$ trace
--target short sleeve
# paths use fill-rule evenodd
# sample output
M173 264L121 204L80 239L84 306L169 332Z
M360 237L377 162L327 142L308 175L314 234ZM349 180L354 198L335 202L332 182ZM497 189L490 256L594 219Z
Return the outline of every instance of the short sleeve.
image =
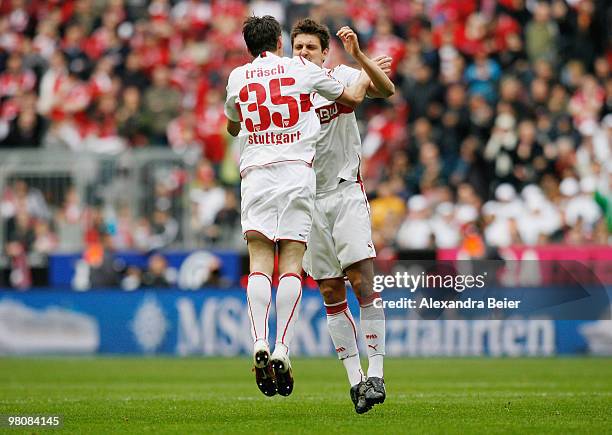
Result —
M226 89L226 99L224 107L224 112L226 117L230 120L236 122L240 122L240 117L238 111L236 107L236 100L238 92L235 77L235 69L230 75L228 79L228 83Z
M340 82L328 75L324 69L319 67L311 62L300 57L299 58L305 66L306 70L312 89L325 98L331 101L335 100L341 96L344 90L344 86Z

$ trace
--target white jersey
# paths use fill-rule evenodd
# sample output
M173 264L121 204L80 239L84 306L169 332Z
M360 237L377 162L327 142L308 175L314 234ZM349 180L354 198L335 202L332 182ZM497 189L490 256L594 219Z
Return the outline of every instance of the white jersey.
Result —
M321 128L316 144L316 156L314 164L317 186L317 194L335 190L342 178L348 181L357 181L361 157L361 140L355 115L353 109L330 100L317 93L314 98L315 110L320 120ZM348 87L358 79L361 71L344 65L340 65L330 70L325 68L326 73Z
M241 130L238 136L241 151L240 164L241 175L248 168L283 162L299 161L312 164L315 153L315 145L320 129L319 121L312 108L311 94L315 92L331 100L340 97L344 88L342 84L328 75L325 71L302 57L287 58L277 56L269 52L265 52L251 62L233 70L228 79L225 113L228 119L241 123Z

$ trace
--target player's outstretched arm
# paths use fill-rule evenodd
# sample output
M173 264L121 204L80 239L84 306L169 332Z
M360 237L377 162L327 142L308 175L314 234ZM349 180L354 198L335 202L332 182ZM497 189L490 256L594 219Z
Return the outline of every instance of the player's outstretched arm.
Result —
M345 49L361 66L369 78L374 89L368 84L369 89L368 91L371 96L378 96L387 98L394 94L395 90L394 85L383 69L387 67L390 69L391 58L385 56L376 58L376 61L370 59L361 51L357 36L350 27L344 26L337 32L337 36L341 39Z
M379 55L371 60L378 65L387 76L389 76L391 72L391 68L392 58L388 56L384 55ZM389 94L389 90L379 90L371 81L367 91L367 95L374 98L389 98L394 92L394 85L391 90L391 94ZM361 74L367 75L363 69Z

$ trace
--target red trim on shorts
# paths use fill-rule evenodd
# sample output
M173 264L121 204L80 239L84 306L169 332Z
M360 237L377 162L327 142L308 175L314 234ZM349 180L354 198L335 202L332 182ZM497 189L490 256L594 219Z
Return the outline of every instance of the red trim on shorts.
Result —
M276 242L272 239L271 239L260 231L256 230L247 230L243 232L243 234L246 240L246 234L249 232L255 232L262 235L262 236L268 240L272 243L274 243ZM247 238L247 242L248 244L248 240Z
M381 295L382 294L378 292L374 292L369 296L365 298L358 298L359 303L361 307L365 307L370 305L377 299L382 299Z
M287 322L281 339L281 343L285 346L284 340L287 330L289 324L295 312L295 310L302 296L302 289L300 286L300 292L298 297L294 305L291 313Z
M267 278L270 283L271 286L272 284L272 282L271 277L264 273L262 272L256 271L251 273L247 276L250 278L251 276L260 275L264 276Z
M307 245L307 242L305 241L294 239L282 238L278 238L277 237L276 242L283 241L290 241L302 243L305 245Z
M367 212L368 212L368 215L371 219L370 208L369 203L367 198L367 194L366 194L364 185L362 181L358 180L364 199Z
M351 316L348 315L348 310L344 310L343 313L349 321L353 329L356 342L357 342L357 336L356 327L351 317Z
M240 172L240 176L243 177L243 173L249 169L268 166L279 163L294 162L301 162L305 164L309 167L312 167L313 161L308 162L304 160L298 159L294 159L292 160L284 160L267 163L259 165L254 165L248 166L242 170Z
M333 305L331 306L325 305L325 307L327 315L334 315L339 313L347 309L348 308L348 304L346 300L341 303L337 305Z
M292 276L298 278L302 283L302 277L299 275L295 273L284 273L286 274L282 274L279 278L279 281L286 277L290 277Z
M369 202L368 201L367 196L361 175L360 169L361 163L361 159L358 155L359 162L358 167L357 177L357 181L360 185L361 190L363 194L366 206L366 208L371 219Z

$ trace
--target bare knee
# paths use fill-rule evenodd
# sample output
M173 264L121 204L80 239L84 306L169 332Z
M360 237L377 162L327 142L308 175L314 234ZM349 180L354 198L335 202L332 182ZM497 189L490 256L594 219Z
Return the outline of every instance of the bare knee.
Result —
M301 275L302 271L302 261L306 248L304 244L300 242L284 240L279 242L279 275L290 273Z
M326 305L330 305L342 302L346 299L346 289L343 278L335 278L333 279L327 279L318 281L321 294Z
M370 297L373 292L373 265L371 259L364 260L348 267L346 270L347 277L348 277L354 292L357 298L362 299Z
M274 266L275 244L258 233L252 232L247 233L250 268L250 272L262 272L272 277Z

